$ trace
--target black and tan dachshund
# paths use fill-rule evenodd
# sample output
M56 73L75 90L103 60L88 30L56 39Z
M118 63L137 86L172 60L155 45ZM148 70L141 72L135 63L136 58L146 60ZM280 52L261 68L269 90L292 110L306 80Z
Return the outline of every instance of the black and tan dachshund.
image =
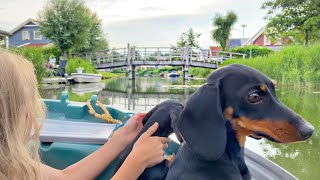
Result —
M218 179L229 180L252 179L244 159L244 148L246 136L257 138L264 138L279 143L288 143L292 142L303 141L311 137L314 128L300 116L281 103L277 98L275 93L274 82L258 71L249 67L242 65L232 64L219 69L213 72L211 76L207 79L207 83L198 89L190 98L184 107L179 103L172 101L168 101L160 104L150 111L144 120L144 127L140 133L132 143L123 153L120 158L120 166L123 161L130 152L134 143L139 137L143 133L155 122L159 122L160 126L155 135L166 137L174 131L182 143L179 150L170 168L167 161L161 163L152 168L147 169L139 178L148 180L157 179L161 179L174 180L178 179L185 180L201 180Z

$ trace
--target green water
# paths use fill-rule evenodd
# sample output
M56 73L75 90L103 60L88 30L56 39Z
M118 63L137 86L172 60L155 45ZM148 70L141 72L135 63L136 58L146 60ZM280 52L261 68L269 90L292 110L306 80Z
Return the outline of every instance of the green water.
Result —
M101 83L87 84L76 84L72 86L56 85L44 87L40 88L40 92L43 98L54 99L59 99L62 91L67 90L69 93L69 100L84 102L90 99L91 95L96 94L101 102L105 104L112 105L119 108L138 112L141 111L147 111L156 105L163 101L170 99L186 102L192 93L197 89L199 85L203 84L205 80L189 80L187 83L188 87L184 86L182 79L144 78L137 78L134 84L126 78L121 77L107 80ZM255 140L247 138L246 147L252 150L260 155L269 159L281 166L300 179L305 180L315 180L320 179L320 139L319 135L320 125L320 102L320 94L316 93L319 89L312 89L285 87L278 87L277 91L277 95L282 102L299 114L312 124L315 128L314 136L306 142L295 144L278 144L265 140Z

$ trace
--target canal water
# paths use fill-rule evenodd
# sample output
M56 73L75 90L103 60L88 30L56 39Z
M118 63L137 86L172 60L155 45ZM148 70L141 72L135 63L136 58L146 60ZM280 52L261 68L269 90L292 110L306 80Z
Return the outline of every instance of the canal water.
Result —
M41 96L48 99L59 99L62 91L69 91L69 100L81 102L86 102L95 93L101 102L105 104L112 105L121 109L125 109L137 112L147 112L156 105L163 101L170 99L176 100L185 103L196 89L206 81L204 79L196 80L190 80L184 85L183 79L175 78L171 79L150 77L145 77L137 78L134 82L129 80L125 77L119 77L106 80L100 83L84 84L76 84L71 86L57 85L44 86L39 89ZM319 132L320 128L320 93L317 93L317 89L311 89L287 87L277 87L277 95L280 100L311 123L316 128L313 137L306 142L294 144L278 144L265 140L255 140L247 137L246 147L276 163L290 172L300 179L305 180L316 180L320 179L320 136Z

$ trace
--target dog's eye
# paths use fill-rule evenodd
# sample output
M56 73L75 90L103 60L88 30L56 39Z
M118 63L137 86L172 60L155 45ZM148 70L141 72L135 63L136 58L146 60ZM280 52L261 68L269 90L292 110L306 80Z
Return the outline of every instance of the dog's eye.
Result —
M260 94L256 93L253 93L248 96L248 101L251 103L257 103L261 101L261 97Z

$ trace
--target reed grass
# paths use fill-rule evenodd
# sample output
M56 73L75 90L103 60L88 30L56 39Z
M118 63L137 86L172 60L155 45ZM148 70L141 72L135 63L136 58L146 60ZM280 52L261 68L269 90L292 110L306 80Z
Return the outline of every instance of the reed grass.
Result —
M271 78L280 82L283 84L298 85L315 85L320 83L320 44L315 44L308 47L302 46L290 46L282 48L279 52L272 53L267 56L262 56L251 59L231 59L224 62L222 66L229 64L243 64L254 68L264 73Z

